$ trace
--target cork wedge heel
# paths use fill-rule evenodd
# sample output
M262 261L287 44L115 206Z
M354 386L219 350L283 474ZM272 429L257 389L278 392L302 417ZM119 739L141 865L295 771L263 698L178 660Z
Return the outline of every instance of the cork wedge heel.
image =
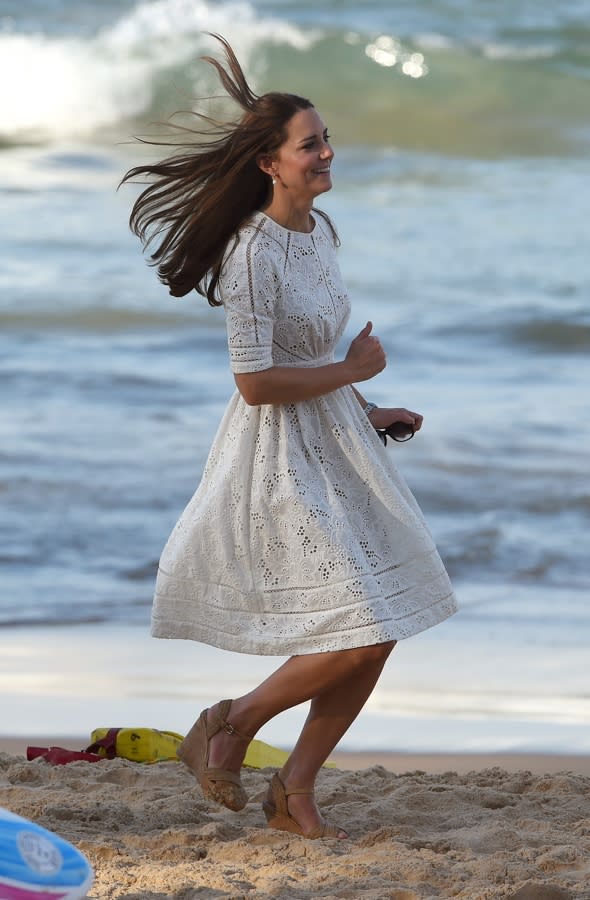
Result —
M208 722L207 710L202 711L199 717L177 750L177 756L193 773L199 782L204 796L234 811L239 811L246 806L248 799L241 782L239 774L226 769L209 767L210 740L221 730L248 741L252 738L233 727L227 720L231 706L232 699L221 701Z
M263 810L269 827L297 834L311 840L326 838L336 838L342 840L341 834L345 829L323 820L321 824L306 833L301 826L288 810L288 797L295 794L313 794L313 791L301 789L286 790L278 774L274 774L272 778L267 796L263 803Z

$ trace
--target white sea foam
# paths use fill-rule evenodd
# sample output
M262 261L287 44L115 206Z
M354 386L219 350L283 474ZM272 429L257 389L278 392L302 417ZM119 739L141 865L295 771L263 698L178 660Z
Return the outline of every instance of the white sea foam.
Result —
M522 62L527 60L542 59L549 59L554 57L558 54L559 49L556 45L544 44L524 46L519 46L494 42L482 43L481 48L482 55L492 60L512 60Z
M556 693L553 697L543 693L525 693L519 686L511 691L490 690L488 685L484 690L452 690L445 687L438 691L431 689L437 680L432 672L432 684L428 690L414 687L408 690L390 690L378 688L366 707L373 713L391 716L417 717L422 718L441 716L449 718L474 719L497 719L524 721L550 721L562 724L574 724L588 722L590 718L590 698L579 694Z
M111 26L90 37L50 37L43 34L20 34L8 30L0 34L0 82L11 87L0 95L0 139L8 140L53 138L87 134L149 110L160 77L174 82L174 72L191 63L201 54L214 49L214 41L203 32L219 32L230 40L247 70L261 66L255 52L262 42L286 44L298 50L307 48L317 35L280 20L260 17L248 3L216 3L205 0L154 0L142 3ZM191 87L198 96L200 86L197 75Z
M5 92L0 102L0 135L6 139L53 137L91 132L101 126L109 125L121 118L141 111L150 101L150 88L145 60L114 59L103 52L99 38L89 42L78 39L51 39L41 35L32 36L5 34L0 38L0 78L4 84L10 83L14 89Z

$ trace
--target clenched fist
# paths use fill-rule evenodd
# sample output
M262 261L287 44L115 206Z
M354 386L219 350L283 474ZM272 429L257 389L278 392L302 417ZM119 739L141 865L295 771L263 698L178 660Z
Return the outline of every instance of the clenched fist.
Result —
M369 321L361 331L352 341L345 358L345 362L351 371L351 382L365 381L373 377L384 369L386 365L386 357L379 339L371 334L373 323Z

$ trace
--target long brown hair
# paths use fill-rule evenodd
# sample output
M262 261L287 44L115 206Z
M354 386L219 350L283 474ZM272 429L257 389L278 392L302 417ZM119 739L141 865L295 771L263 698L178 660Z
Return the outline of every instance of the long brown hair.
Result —
M158 163L135 166L126 173L120 184L145 175L151 181L134 203L130 217L130 226L146 248L156 237L161 240L151 254L152 265L158 265L158 276L174 296L183 296L193 289L206 296L211 306L221 305L215 294L224 254L230 239L249 216L263 205L269 195L270 177L257 166L257 157L264 154L273 155L285 140L287 123L297 111L314 106L309 100L290 93L267 93L258 97L250 88L240 65L229 43L219 35L212 35L223 45L226 66L210 56L202 58L214 67L227 93L245 112L238 123L223 123L201 113L194 114L207 127L203 130L174 126L176 130L191 135L190 139L172 145L185 150ZM161 145L161 141L144 141Z

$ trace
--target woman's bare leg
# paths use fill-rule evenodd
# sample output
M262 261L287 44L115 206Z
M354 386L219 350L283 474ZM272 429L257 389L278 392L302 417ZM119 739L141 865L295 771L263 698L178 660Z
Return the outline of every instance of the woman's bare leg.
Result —
M311 790L320 767L359 713L372 691L395 642L381 644L347 650L292 657L252 692L234 700L228 718L232 725L243 733L253 736L268 721L283 711L311 699L312 706L295 748L281 774L287 787L307 788ZM247 748L247 742L220 730L210 742L209 766L239 771ZM299 795L290 800L294 808L308 809L309 817L319 817L312 798ZM307 823L301 825L307 830Z
M352 674L333 687L313 698L308 716L295 746L287 762L280 772L283 783L291 787L312 788L319 769L358 716L371 694L385 665L388 654L370 661L362 672Z
M322 765L355 720L371 695L394 644L382 645L384 652L382 658L377 657L369 662L362 672L355 673L332 688L327 690L312 700L310 711L298 740L288 760L279 774L286 789L305 788L313 792L316 777ZM307 833L322 821L313 796L296 794L288 798L289 811Z

